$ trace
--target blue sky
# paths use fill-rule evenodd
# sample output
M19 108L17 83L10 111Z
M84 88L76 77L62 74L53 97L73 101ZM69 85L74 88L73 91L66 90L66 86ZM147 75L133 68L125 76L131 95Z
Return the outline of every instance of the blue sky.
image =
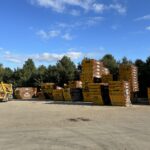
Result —
M97 59L110 52L116 59L120 59L125 56L132 60L139 58L145 60L150 54L150 0L0 0L0 58L0 63L3 63L5 67L21 67L24 62L27 58L32 58L35 62L37 66L41 64L49 65L50 64L55 64L57 60L61 59L64 54L71 57L73 61L78 62L85 56Z

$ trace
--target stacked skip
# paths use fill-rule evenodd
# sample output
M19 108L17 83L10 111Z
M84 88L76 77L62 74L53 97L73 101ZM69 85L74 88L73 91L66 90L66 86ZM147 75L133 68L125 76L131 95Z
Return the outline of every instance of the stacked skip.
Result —
M111 100L111 104L115 106L127 106L131 104L130 97L130 86L129 82L125 81L110 81L109 84L109 95Z
M51 99L52 101L53 97L53 90L56 89L56 84L54 83L42 83L41 86L42 93L43 93L46 99Z
M84 59L82 62L82 67L81 80L83 83L83 97L85 102L93 102L95 104L102 105L104 104L103 95L108 92L105 92L106 88L103 88L102 87L102 83L100 83L102 78L102 75L107 75L109 74L109 70L108 69L103 67L103 63L99 61L92 59ZM104 90L102 91L102 88ZM108 85L107 86L108 88Z
M89 83L100 82L102 74L101 69L102 71L103 65L100 61L97 61L93 59L84 59L82 62L82 70L81 75L80 77L83 84L83 97L85 102L89 102L98 101L98 99L100 99L100 103L102 104L101 100L100 96L101 98L100 91L99 94L99 98L94 97L93 93L90 92ZM101 90L99 89L98 89L99 91ZM94 99L91 98L93 97Z
M69 81L69 85L71 97L72 101L82 101L83 100L82 89L82 82L80 81Z
M59 87L55 87L57 88L53 90L53 100L56 101L64 101L63 90L63 88Z
M113 81L113 75L111 74L110 73L109 69L105 67L103 67L102 70L102 78L101 79L102 83L108 83L109 81Z
M132 65L120 65L119 70L119 79L122 80L127 81L131 84L130 85L131 98L133 98L135 93L137 93L139 91L138 76L138 68L136 66Z
M82 62L82 67L81 80L83 83L86 82L92 82L90 83L98 82L100 81L102 74L103 63L99 61L92 59L84 59Z
M69 86L65 84L64 87L63 92L64 100L67 101L72 101L71 94Z
M83 93L84 101L87 102L92 102L97 105L109 105L111 104L109 96L109 92L108 85L107 83L84 83L83 86Z
M82 82L80 81L69 81L69 85L65 85L64 88L63 93L65 102L66 101L81 101L83 99L82 92Z
M84 86L83 95L86 102L93 102L94 104L103 105L104 104L103 101L101 91L101 83L85 83Z

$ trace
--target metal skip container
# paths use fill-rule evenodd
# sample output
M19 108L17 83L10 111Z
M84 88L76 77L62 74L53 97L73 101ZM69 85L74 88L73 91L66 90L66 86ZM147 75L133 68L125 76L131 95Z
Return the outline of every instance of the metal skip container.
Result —
M37 88L31 87L18 87L20 88L16 88L15 91L15 97L18 99L32 99L33 97L34 96L35 96L37 92Z

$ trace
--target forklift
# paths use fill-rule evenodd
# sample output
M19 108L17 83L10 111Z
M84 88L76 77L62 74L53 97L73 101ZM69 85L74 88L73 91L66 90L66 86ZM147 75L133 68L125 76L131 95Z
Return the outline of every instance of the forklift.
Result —
M13 98L13 91L12 84L8 84L6 83L0 82L0 101L2 102L6 102Z

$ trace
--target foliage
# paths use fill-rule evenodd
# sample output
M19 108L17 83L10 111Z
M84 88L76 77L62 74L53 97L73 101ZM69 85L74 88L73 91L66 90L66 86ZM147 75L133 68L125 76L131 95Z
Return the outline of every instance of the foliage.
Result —
M34 85L37 86L41 85L41 83L43 83L45 81L47 73L47 68L43 65L42 65L38 67L35 74L34 72L32 76L31 77L31 78L34 82Z
M121 61L121 64L133 64L131 60L127 60L129 59L127 57L123 57Z
M65 56L59 61L58 60L56 67L57 67L58 75L58 83L59 85L63 85L64 83L68 83L68 81L74 80L75 76L76 67L74 63L73 63L69 57Z
M12 75L13 77L13 71L11 69L7 67L7 68L4 69L3 78L3 82L8 83L12 83L13 81Z
M32 59L27 59L29 60L25 61L25 65L24 63L22 70L23 84L24 86L31 85L34 83L33 75L36 73L36 68L34 63Z
M118 65L116 59L110 54L105 55L101 60L104 64L104 67L105 65L108 69L109 67L109 69L112 74L116 74L118 69Z
M113 78L115 81L118 80L119 66L119 65L115 58L110 54L107 54L100 60L105 64L103 65L109 69L111 74L113 74Z
M4 71L5 70L2 64L0 64L0 81L3 81Z

